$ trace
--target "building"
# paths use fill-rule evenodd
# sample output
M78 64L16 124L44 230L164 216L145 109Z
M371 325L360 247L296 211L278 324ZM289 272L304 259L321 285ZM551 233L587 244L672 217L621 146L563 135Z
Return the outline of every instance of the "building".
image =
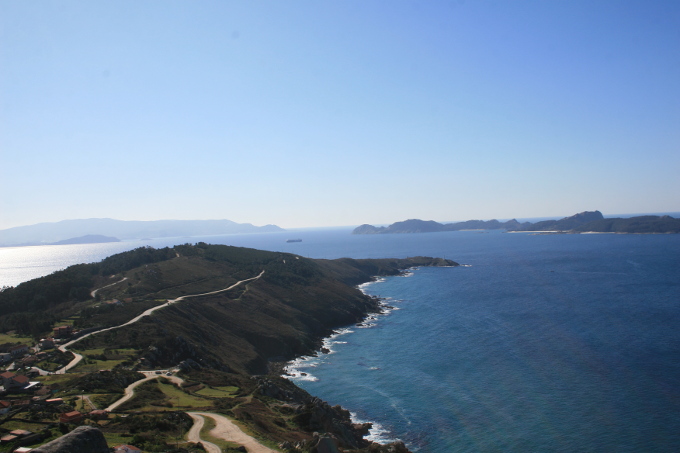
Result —
M18 375L10 371L0 374L0 378L2 378L2 386L8 391L21 390L29 385L29 380L28 376Z
M63 325L65 326L60 326L53 328L53 334L54 338L66 338L71 336L73 331L72 326L68 325Z
M6 353L0 353L0 363L5 363L11 361L12 357L10 353L8 352Z
M3 401L5 400L1 401L0 402L0 415L7 413L10 409L11 407L11 403L8 401Z
M96 409L98 410L92 410L88 415L91 419L100 420L106 420L108 417L108 412L105 410Z
M77 411L72 411L70 412L62 413L59 418L60 423L69 423L76 424L81 422L83 418L83 416L81 412Z
M55 346L54 340L52 338L49 338L45 339L41 339L40 342L40 346L41 350L44 350L53 349Z
M12 358L20 357L28 353L29 349L27 345L18 345L10 348L8 352L9 352Z

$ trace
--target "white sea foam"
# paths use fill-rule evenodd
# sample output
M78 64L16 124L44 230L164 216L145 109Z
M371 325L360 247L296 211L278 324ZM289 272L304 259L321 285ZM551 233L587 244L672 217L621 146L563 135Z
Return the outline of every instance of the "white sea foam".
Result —
M400 440L389 436L391 433L380 424L375 422L364 420L359 418L356 413L350 412L350 417L352 422L358 424L369 423L373 424L368 434L364 439L381 444L385 444Z
M347 341L341 341L336 339L343 335L354 332L349 328L343 328L335 331L331 335L323 340L321 350L316 352L314 355L300 357L289 362L284 368L284 372L283 377L293 380L308 381L318 381L318 378L308 372L308 368L315 368L324 361L324 356L335 353L334 345L347 343Z

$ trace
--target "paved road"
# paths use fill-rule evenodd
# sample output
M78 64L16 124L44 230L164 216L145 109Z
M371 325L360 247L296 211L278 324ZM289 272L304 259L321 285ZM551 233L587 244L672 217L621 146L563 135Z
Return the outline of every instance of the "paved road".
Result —
M81 340L95 334L120 328L137 322L142 318L151 314L155 311L181 301L185 299L216 294L228 291L243 283L258 279L265 273L264 269L260 274L255 277L239 281L227 288L210 292L192 295L181 296L166 303L148 309L138 316L123 324L91 332L58 347L63 353L68 351L68 347ZM71 351L75 355L74 359L65 366L56 371L55 374L64 374L69 370L77 365L82 359L82 355L76 353Z

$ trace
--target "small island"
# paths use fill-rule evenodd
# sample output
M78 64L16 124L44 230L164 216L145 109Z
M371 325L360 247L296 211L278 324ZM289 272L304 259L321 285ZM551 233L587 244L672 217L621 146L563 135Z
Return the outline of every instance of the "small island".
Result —
M106 243L115 242L120 242L119 238L101 235L86 235L82 236L63 240L52 243L49 245L59 245L82 244Z

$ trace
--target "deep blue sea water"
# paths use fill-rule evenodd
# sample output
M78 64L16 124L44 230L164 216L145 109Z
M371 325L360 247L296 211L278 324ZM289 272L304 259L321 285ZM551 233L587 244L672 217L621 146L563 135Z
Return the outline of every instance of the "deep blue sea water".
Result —
M470 266L451 268L420 268L403 277L386 278L363 287L366 293L383 297L393 309L372 318L363 326L349 326L327 342L333 352L298 362L295 369L308 374L294 380L311 393L350 410L358 419L376 422L375 437L404 440L413 450L424 452L602 452L680 452L680 235L536 235L493 232L456 232L423 234L351 236L348 230L303 231L285 233L198 238L178 238L150 241L149 245L160 246L200 240L291 252L315 258L442 256ZM96 260L142 243L121 243L114 245L61 246L0 249L0 285L8 283L7 276L20 281L77 262ZM288 237L303 238L302 243L285 243Z

